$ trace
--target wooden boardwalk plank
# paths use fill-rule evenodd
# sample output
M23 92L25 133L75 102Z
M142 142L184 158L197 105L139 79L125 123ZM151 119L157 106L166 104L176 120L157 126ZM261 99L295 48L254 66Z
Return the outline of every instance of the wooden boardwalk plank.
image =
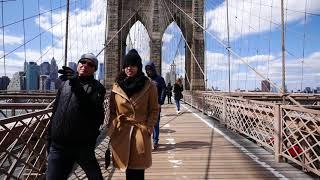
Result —
M160 125L160 135L159 148L153 152L153 164L151 168L147 169L145 175L146 179L157 179L161 180L166 179L170 180L191 179L290 179L315 179L286 163L276 163L271 153L265 150L241 136L235 134L231 131L222 127L211 119L198 113L196 115L184 108L182 114L176 116L175 107L172 103L171 105L165 105L162 109ZM103 167L105 143L103 143L96 150L99 162L102 167L102 171L105 179L125 179L125 173L110 167L106 170ZM77 173L77 178L74 173L70 179L83 179L85 176L81 169ZM210 127L199 119L200 115L204 121L208 121L214 128Z

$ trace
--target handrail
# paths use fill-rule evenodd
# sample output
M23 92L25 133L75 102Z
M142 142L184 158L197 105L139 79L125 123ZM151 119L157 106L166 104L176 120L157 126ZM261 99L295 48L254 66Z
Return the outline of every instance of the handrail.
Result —
M245 99L241 97L232 97L222 93L218 94L214 93L198 92L189 93L187 90L184 94L184 101L193 107L218 120L222 124L240 134L242 134L254 140L264 147L274 152L276 161L286 158L300 166L305 170L312 172L320 177L320 149L319 145L320 135L320 111L312 109L302 108L296 105L290 105L260 101L256 100ZM274 122L278 120L280 122Z

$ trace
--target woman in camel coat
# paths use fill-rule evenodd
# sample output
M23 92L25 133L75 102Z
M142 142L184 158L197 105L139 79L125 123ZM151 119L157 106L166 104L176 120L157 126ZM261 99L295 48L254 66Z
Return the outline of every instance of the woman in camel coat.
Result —
M151 137L155 123L156 124L159 107L158 108L157 91L156 86L146 77L142 71L142 64L141 59L137 51L133 49L125 56L123 68L124 70L116 80L116 82L113 86L110 98L110 119L108 125L107 133L110 138L113 162L114 166L122 170L126 170L126 179L136 179L134 180L144 179L144 170L152 165L152 156L151 158L152 148Z

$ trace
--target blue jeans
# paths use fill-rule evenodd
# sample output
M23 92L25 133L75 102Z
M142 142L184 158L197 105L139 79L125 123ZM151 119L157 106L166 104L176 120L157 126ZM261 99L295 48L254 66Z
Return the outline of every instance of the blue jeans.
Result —
M89 180L103 180L101 172L100 167L95 156L94 147L66 147L54 144L51 144L48 160L48 165L46 175L46 180L66 180L71 172L75 163L79 164L86 174Z
M160 121L160 117L161 109L159 109L159 114L158 115L157 122L154 127L153 134L153 142L154 144L158 144L159 138L159 132L160 126L159 128Z
M175 103L176 105L177 111L180 111L180 98L179 100L175 99Z

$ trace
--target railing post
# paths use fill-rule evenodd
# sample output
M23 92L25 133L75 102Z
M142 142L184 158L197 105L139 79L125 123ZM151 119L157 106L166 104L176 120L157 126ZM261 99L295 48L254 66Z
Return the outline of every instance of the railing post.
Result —
M222 119L220 121L221 124L226 124L227 111L226 113L227 109L227 101L225 96L223 96L223 102L222 106L223 104L222 111Z
M281 158L282 142L282 137L281 114L281 108L280 104L277 104L273 107L275 108L274 111L274 145L275 161L277 162L281 162L284 160Z
M12 108L11 111L11 116L15 116L16 115L15 110L15 108Z
M203 93L202 98L202 112L204 116L205 114L205 96Z
M11 115L12 117L16 115L15 108L12 108L11 111ZM16 103L16 99L14 97L12 100L13 103ZM7 115L8 117L8 114Z
M193 105L193 97L194 99L193 91L191 91L191 102L190 103L192 108L194 108Z

